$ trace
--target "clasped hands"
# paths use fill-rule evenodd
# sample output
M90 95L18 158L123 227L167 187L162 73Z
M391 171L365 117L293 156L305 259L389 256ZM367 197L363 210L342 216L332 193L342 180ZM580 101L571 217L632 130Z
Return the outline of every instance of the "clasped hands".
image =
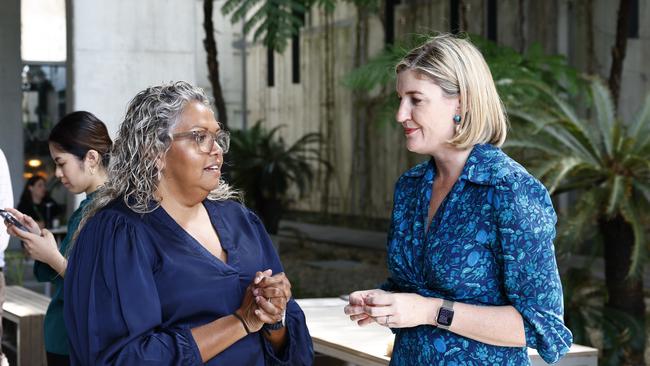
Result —
M430 303L432 299L424 297L420 295L411 293L394 293L378 289L355 291L349 295L349 304L344 307L345 314L349 316L352 321L356 321L361 327L375 322L379 325L394 328L403 328L412 327L424 324L433 324L432 314L434 306Z
M255 277L252 282L247 288L241 307L237 310L237 314L242 317L251 332L259 331L264 324L273 324L281 321L286 310L287 303L291 297L291 284L284 273L280 273L273 275L271 268L265 271L256 273Z

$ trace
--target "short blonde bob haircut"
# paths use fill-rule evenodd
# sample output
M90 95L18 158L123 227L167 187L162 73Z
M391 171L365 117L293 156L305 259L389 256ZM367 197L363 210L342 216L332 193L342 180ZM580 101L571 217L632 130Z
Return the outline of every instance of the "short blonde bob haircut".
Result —
M459 97L461 113L461 120L455 136L448 142L459 148L465 148L482 143L488 143L500 147L505 141L507 133L508 123L502 102L498 94L490 71L480 51L467 39L459 38L449 34L440 34L429 39L422 45L413 49L397 64L395 69L397 73L407 70L413 70L428 78L441 88L447 97Z

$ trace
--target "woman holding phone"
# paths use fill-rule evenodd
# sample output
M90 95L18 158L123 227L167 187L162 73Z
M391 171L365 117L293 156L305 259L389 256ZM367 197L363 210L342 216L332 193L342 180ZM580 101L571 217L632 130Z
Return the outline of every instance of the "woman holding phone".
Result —
M52 233L46 229L40 229L38 223L31 217L11 208L5 209L29 230L29 232L20 229L5 220L8 233L23 241L25 250L29 256L35 260L34 269L35 277L42 282L48 281L54 284L56 289L46 314L44 323L45 341L48 365L69 365L68 339L63 316L63 279L67 265L65 254L79 223L84 209L93 198L96 191L107 179L106 167L109 161L109 153L112 143L104 123L89 112L79 111L64 116L53 129L49 137L49 149L56 166L55 174L69 191L76 194L85 193L86 197L68 220L68 232L59 249Z

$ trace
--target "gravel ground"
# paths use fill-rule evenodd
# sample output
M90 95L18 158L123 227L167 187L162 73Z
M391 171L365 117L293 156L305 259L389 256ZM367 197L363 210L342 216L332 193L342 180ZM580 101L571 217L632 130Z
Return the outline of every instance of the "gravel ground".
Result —
M292 294L296 298L335 297L348 294L356 290L374 288L383 283L388 276L385 251L361 249L313 242L293 238L281 237L279 241L279 251L282 263L292 286Z

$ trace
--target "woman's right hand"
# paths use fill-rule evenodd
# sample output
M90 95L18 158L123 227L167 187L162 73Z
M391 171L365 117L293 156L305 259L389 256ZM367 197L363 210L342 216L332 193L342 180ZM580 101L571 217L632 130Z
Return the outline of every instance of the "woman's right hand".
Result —
M369 324L375 321L366 311L366 305L365 299L370 296L383 293L386 293L386 291L379 289L370 289L372 290L355 291L349 295L349 304L344 307L345 314L349 316L352 321L356 321L361 326Z
M259 309L257 304L255 295L253 293L253 286L251 283L247 288L240 308L235 311L243 320L248 328L249 332L256 332L260 330L265 323L259 319L258 314L260 310Z
M38 223L29 216L24 214L17 210L13 208L6 208L5 210L13 215L17 220L28 228L30 232L37 235L41 235L41 228ZM22 231L16 228L12 225L5 221L5 224L7 228L7 231L10 235L20 237L19 233Z

